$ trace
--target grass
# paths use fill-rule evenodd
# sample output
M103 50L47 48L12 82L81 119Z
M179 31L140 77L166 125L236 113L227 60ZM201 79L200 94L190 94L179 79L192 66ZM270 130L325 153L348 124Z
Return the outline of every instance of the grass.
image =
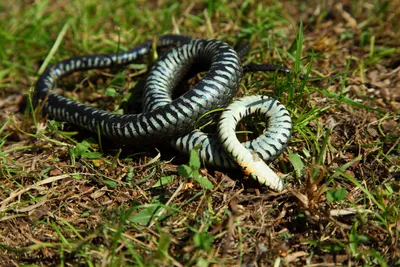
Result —
M395 34L400 30L398 1L354 1L334 4L310 2L306 5L289 1L198 1L192 3L117 0L100 4L95 1L41 1L0 3L0 266L171 266L240 266L400 266L399 102L399 41ZM265 94L274 96L288 107L294 122L293 136L288 149L270 165L284 175L287 186L284 192L276 193L255 184L236 172L201 168L195 155L188 159L173 152L167 146L140 148L121 147L65 123L45 120L31 105L30 97L39 73L48 65L72 56L99 53L115 53L165 33L180 33L202 38L217 38L233 45L243 38L253 46L244 63L281 63L294 69L293 74L261 73L244 75L239 95ZM148 69L146 62L139 62L118 73L91 71L64 79L58 86L71 98L121 113L135 85ZM301 74L312 77L313 81L301 79Z

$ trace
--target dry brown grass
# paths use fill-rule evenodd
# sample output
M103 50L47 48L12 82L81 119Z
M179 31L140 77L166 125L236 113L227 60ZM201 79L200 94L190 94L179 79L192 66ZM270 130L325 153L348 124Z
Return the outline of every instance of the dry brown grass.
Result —
M249 1L246 8L240 2L205 4L199 1L188 4L139 1L136 7L121 0L100 5L96 2L84 4L78 1L24 3L7 6L0 13L2 46L0 69L0 240L0 266L15 266L93 265L100 266L141 265L264 266L392 266L400 263L399 231L400 185L399 179L400 35L400 2L350 1L300 4L293 1L274 2ZM119 44L124 50L148 38L167 32L182 33L197 37L212 37L234 43L238 36L250 37L252 48L248 62L282 62L295 69L295 51L291 47L296 38L300 17L303 21L302 70L306 71L313 58L311 76L322 78L317 82L304 83L293 78L259 74L245 76L241 94L260 93L274 94L288 106L295 123L293 138L289 147L272 165L279 173L286 173L287 189L280 193L275 193L246 179L239 173L208 169L199 170L214 184L214 190L204 191L199 184L179 176L175 167L188 161L166 146L142 148L124 148L121 152L118 145L105 142L102 157L95 159L71 158L72 150L85 139L97 136L68 125L50 124L44 117L33 117L26 97L38 77L36 73L68 18L73 18L52 63L76 54L115 52ZM131 69L121 74L92 71L87 76L79 74L67 79L58 87L73 89L69 95L83 102L108 107L110 98L103 95L105 89L111 86L128 91L143 74ZM160 187L151 187L164 176L174 176L173 183ZM344 189L347 194L343 199L328 200L332 196ZM292 155L304 164L298 171ZM100 151L95 140L90 151Z

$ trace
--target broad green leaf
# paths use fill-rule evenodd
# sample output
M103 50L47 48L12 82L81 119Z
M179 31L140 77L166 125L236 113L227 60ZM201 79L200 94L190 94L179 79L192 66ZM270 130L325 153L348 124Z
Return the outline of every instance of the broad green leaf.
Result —
M180 175L186 178L189 178L191 176L192 172L192 171L191 167L190 167L186 165L181 165L177 167L177 170Z
M201 176L198 172L194 172L193 175L194 180L199 183L202 187L202 188L206 190L210 190L214 188L213 184L209 181L207 177Z
M299 178L301 175L301 173L304 168L304 164L299 156L296 154L291 153L290 155L289 153L289 159L293 166L296 172L296 174Z
M52 168L50 167L48 167L44 169L40 172L41 175L47 177L48 173L50 172Z
M111 97L115 97L117 94L116 90L113 88L107 88L105 91L105 93L106 95Z
M189 164L193 171L196 171L200 169L200 164L201 164L199 155L198 154L198 149L193 149L192 151L191 149Z
M74 153L75 157L79 157L83 155L86 151L87 152L90 146L90 144L86 141L85 140L80 143L76 144L75 148L74 149Z
M168 184L172 183L175 177L176 176L171 175L169 176L164 176L159 179L151 188L159 187L164 186Z
M111 188L115 188L117 187L117 183L115 181L109 180L103 180L102 182L107 185L111 187Z
M82 158L93 159L97 159L101 157L102 155L102 153L98 152L86 152L81 155Z
M348 192L344 188L341 188L337 189L332 189L327 191L327 198L328 202L339 202L343 200L347 195Z
M353 256L357 256L358 252L357 251L358 244L356 236L357 235L356 231L357 227L357 223L355 223L352 228L351 232L349 236L349 245L351 253Z
M147 225L155 214L157 209L158 209L159 205L156 205L152 204L144 208L130 218L129 221L143 225Z
M82 178L81 174L77 173L73 174L70 175L75 179L78 179Z
M207 233L205 232L199 232L194 235L194 242L195 246L206 251L210 251L212 246L213 241L213 237Z

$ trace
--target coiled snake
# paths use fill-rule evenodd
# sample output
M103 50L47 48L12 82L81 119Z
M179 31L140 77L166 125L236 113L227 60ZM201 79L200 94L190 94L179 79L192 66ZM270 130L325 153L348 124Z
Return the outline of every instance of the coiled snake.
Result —
M115 114L76 102L51 92L58 80L73 72L92 69L109 68L130 63L151 51L152 42L148 41L126 52L115 54L74 57L60 62L49 68L39 77L35 88L34 105L38 105L40 99L44 101L43 111L55 119L77 125L93 132L99 129L102 135L119 142L143 144L163 140L171 140L172 145L183 152L187 153L199 144L202 144L199 153L204 162L216 166L234 168L239 166L245 174L249 175L260 183L278 191L283 189L283 182L264 162L280 154L289 142L292 124L288 111L275 99L265 96L251 96L242 98L230 104L222 114L218 126L218 139L193 129L196 121L203 114L211 110L227 106L236 94L243 74L243 70L238 53L223 41L204 39L194 39L178 35L164 35L157 41L157 48L176 46L155 62L148 75L144 89L143 113L122 115ZM255 139L241 144L236 138L235 128L240 118L253 113L264 114L268 125L267 131ZM174 100L171 96L173 90L194 64L209 66L205 75L191 90ZM281 71L288 72L284 67Z

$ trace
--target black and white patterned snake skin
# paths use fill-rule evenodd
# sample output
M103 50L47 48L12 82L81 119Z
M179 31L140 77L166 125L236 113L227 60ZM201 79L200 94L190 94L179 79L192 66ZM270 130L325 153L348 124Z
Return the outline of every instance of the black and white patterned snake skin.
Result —
M103 135L118 142L140 144L172 139L171 144L180 151L187 153L201 143L200 156L204 162L211 165L230 168L240 167L245 174L251 176L260 183L278 191L283 189L283 182L264 162L280 154L289 142L292 124L288 111L275 99L265 96L251 96L242 98L230 104L222 114L218 126L218 139L193 129L198 118L205 113L216 108L226 107L237 93L243 73L242 67L238 52L222 41L206 39L194 39L178 35L164 35L158 39L157 48L175 46L152 65L145 84L143 101L144 111L139 114L120 115L84 105L51 92L58 80L76 71L107 68L128 64L149 53L152 47L152 42L148 41L126 52L115 54L74 57L60 62L49 68L40 76L35 88L34 99L35 106L39 104L40 100L44 101L43 110L54 119L77 125L93 132L99 131ZM252 113L262 114L268 123L267 131L255 139L241 144L236 138L235 128L240 119ZM190 91L175 99L171 97L173 90L194 64L209 66L205 75ZM270 70L277 70L276 66L271 65ZM291 70L282 67L281 71L286 72ZM253 71L250 65L247 71Z

